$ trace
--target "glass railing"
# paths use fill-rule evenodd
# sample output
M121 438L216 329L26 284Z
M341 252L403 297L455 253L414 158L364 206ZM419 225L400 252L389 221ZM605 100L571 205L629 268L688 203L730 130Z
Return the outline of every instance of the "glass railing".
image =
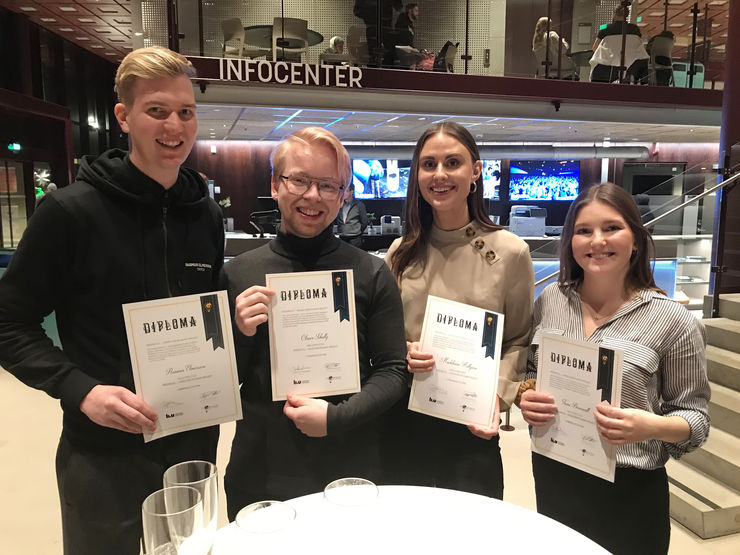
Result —
M611 180L619 183L634 195L645 226L650 228L655 245L654 273L656 284L672 298L684 304L698 316L708 316L711 311L711 299L708 295L712 268L712 249L718 187L722 180L718 178L716 156L688 164L665 161L624 163L618 176L612 176ZM558 278L555 274L559 269L559 237L548 239L529 239L535 271L536 294ZM720 266L721 261L714 260Z
M394 0L347 0L334 2L329 10L326 2L271 0L205 0L201 2L180 2L177 16L180 51L187 55L300 61L308 63L343 64L475 75L530 77L702 88L718 87L723 78L729 3L710 3L695 9L692 3L633 3L627 24L615 12L625 1L577 2L547 1L545 11L534 8L533 3L474 0L423 0L403 6ZM141 45L166 44L166 2L143 2Z

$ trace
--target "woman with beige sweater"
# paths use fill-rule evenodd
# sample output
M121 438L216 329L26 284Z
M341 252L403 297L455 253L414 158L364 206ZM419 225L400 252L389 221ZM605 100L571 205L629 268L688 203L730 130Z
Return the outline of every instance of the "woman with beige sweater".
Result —
M521 381L531 329L533 294L533 269L527 243L490 221L483 205L482 163L474 139L466 129L455 123L444 122L428 127L417 143L411 165L403 236L391 245L386 260L398 281L403 301L409 373L433 372L435 361L430 353L421 352L418 345L428 295L434 295L505 314L496 410L491 427L465 426L406 410L408 397L388 412L383 432L385 447L384 468L388 482L451 488L501 498L503 494L503 472L498 438L499 410L504 411L514 402Z

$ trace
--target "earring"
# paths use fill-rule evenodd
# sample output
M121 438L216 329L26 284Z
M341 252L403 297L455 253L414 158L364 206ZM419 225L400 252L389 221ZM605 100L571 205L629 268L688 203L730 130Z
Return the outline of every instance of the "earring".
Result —
M470 194L472 194L476 192L477 190L477 182L473 182L472 184L471 182Z

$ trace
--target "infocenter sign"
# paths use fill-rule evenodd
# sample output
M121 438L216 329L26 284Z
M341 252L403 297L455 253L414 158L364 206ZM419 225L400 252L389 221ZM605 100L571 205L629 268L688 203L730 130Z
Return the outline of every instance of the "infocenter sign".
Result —
M363 74L362 68L353 66L341 65L306 64L293 62L246 59L229 59L219 58L219 79L223 81L255 82L260 83L321 86L351 88L362 88L361 82ZM207 77L199 71L199 77Z

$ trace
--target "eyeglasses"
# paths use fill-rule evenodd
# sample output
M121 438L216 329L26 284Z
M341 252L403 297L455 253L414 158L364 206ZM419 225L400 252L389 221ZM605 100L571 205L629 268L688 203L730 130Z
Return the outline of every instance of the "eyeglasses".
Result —
M316 183L319 195L319 197L325 200L336 200L343 191L345 187L333 181L315 178L303 175L292 175L290 176L280 175L280 178L284 180L289 192L296 195L304 195L314 183Z

